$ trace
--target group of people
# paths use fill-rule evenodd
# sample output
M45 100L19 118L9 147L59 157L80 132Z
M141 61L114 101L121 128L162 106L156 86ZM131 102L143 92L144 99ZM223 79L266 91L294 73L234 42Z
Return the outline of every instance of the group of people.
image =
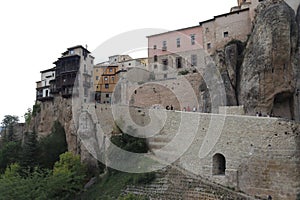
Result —
M171 106L167 105L166 108L166 110L174 110L174 108L171 104Z
M183 111L185 111L190 112L191 110L189 106L187 108L185 107L184 106ZM192 110L194 112L198 111L196 110L198 109L194 106Z
M265 116L263 116L262 112L260 111L261 112L256 112L256 116L258 117L272 117L270 116L272 115L268 114Z
M192 110L191 109L188 105L187 108L185 106L182 111L186 112L190 112L191 111L196 112L197 110L198 109L194 106ZM166 108L166 110L175 110L175 108L171 105L167 105Z

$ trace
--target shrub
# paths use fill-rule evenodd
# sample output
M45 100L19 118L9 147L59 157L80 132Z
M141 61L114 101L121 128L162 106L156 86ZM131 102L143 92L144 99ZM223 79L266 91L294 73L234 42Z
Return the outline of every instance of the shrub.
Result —
M189 74L189 71L187 70L182 70L184 71L180 71L179 70L178 75L185 75Z

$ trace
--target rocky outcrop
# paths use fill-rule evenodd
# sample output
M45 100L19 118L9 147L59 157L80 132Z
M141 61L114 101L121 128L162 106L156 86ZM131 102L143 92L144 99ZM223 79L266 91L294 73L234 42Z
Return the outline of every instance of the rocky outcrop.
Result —
M66 139L68 146L68 150L73 153L81 155L81 160L89 165L89 167L94 168L97 166L97 161L90 155L88 151L85 147L80 139L78 132L78 125L73 115L72 110L72 98L64 98L57 94L52 101L39 102L40 110L36 115L36 116L32 118L30 125L27 127L27 131L32 132L33 130L37 133L39 137L43 137L48 135L51 133L54 122L57 121L61 123L64 128L66 135Z
M244 59L240 73L240 81L238 91L238 96L239 104L245 106L247 114L253 114L260 111L265 114L269 113L274 115L291 119L295 119L295 110L296 100L294 94L296 93L297 61L297 50L298 28L294 11L282 0L271 0L261 3L257 8L257 14L254 23L253 30L246 48Z

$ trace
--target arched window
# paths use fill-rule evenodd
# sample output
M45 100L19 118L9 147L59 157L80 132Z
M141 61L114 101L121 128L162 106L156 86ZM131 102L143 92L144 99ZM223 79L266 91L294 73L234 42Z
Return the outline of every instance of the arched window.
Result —
M213 175L225 175L226 164L226 160L224 156L221 154L218 153L213 156L213 166L212 171Z

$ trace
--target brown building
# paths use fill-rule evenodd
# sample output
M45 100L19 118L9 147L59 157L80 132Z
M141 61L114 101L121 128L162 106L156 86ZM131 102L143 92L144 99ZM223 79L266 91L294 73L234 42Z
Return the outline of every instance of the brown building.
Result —
M74 47L68 48L66 52L62 53L62 57L58 58L58 59L54 64L56 65L55 69L55 80L51 84L51 93L56 94L61 94L63 97L68 98L75 94L80 91L73 90L73 85L77 86L82 85L84 90L84 95L86 98L89 94L89 90L91 87L91 83L92 71L93 61L94 57L91 56L89 51L85 48L80 45Z
M119 71L119 66L115 65L105 65L99 64L95 66L94 67L94 74L93 78L94 86L94 91L96 92L95 96L95 100L99 103L111 103L111 98L115 88L116 84L118 83L120 70Z

